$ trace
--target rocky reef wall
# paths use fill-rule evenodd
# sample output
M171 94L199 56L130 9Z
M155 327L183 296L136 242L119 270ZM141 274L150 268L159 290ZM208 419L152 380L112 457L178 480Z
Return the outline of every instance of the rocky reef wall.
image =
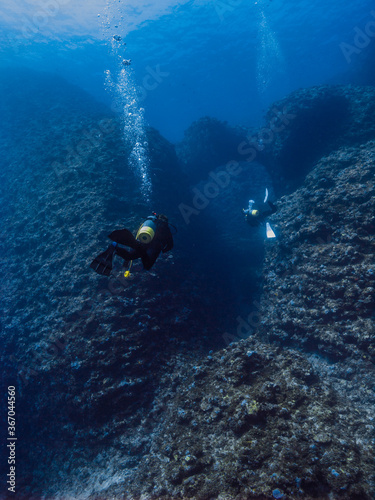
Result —
M272 340L317 351L331 359L341 359L348 356L358 359L367 358L374 361L374 349L375 271L374 267L375 203L374 190L375 168L375 143L371 141L359 147L343 148L323 158L308 175L302 186L293 193L279 199L279 211L272 218L278 233L278 240L268 245L266 253L262 304L263 324L262 332Z
M285 98L275 103L266 114L266 123L273 124L269 127L275 131L271 136L265 136L263 161L269 169L277 185L278 194L283 194L287 191L293 190L300 185L306 175L320 158L344 146L357 146L375 138L375 92L374 87L344 86L332 86L328 85L297 90Z
M120 259L116 260L111 280L96 275L89 267L90 261L110 243L107 236L113 229L125 227L135 229L151 209L143 199L136 173L126 164L131 145L124 139L122 122L105 107L98 104L84 92L55 77L24 70L11 72L1 80L1 205L1 333L2 387L17 385L18 429L25 449L18 457L20 497L41 494L49 477L42 464L52 466L56 447L70 449L73 441L84 449L90 440L96 451L98 441L118 434L118 428L131 427L130 421L138 421L147 410L163 372L173 370L175 356L196 357L214 343L218 326L229 311L224 299L215 288L220 278L213 282L202 267L195 267L188 248L178 244L178 238L184 237L183 227L176 237L176 247L182 247L177 261L172 254L159 259L158 264L150 273L143 273L139 263L133 266L135 280L124 280ZM183 186L174 147L154 130L149 128L148 134L155 205L153 209L166 212L174 219ZM213 312L219 303L222 312Z
M279 127L270 144L264 144L265 130L239 132L208 118L195 125L176 148L152 129L147 131L156 209L179 221L174 250L146 274L135 264L133 280L124 280L121 262L116 261L111 279L96 276L89 267L92 257L106 247L108 232L125 226L135 229L150 207L143 201L137 178L126 162L131 147L124 139L121 121L77 89L43 75L29 74L25 90L0 100L3 120L0 130L2 246L1 316L2 382L4 387L16 379L19 435L24 447L19 456L18 498L167 499L319 498L370 499L375 494L373 454L374 360L374 122L372 88L324 87L297 92L276 105L279 116L272 106L266 122ZM250 196L262 200L265 186L283 194L270 221L277 234L276 240L264 242L264 234L252 233L243 221L241 211ZM181 203L193 207L189 224L184 220ZM241 154L250 147L256 148L257 163ZM196 207L193 201L199 191L209 203ZM0 86L9 92L20 87L3 80ZM320 131L319 127L328 110L331 118ZM290 121L281 131L277 118ZM299 165L300 177L291 176ZM11 78L25 78L24 72Z

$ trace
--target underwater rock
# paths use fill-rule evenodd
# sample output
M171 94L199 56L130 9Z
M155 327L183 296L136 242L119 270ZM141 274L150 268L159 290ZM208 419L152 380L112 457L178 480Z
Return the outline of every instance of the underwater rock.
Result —
M187 224L179 232L178 254L161 258L150 273L142 273L139 264L134 264L135 280L124 280L121 263L116 261L111 280L98 277L88 268L91 258L101 250L111 229L125 226L136 229L142 212L150 208L141 200L139 184L126 163L129 145L123 142L121 124L115 119L113 129L101 121L113 115L96 114L96 102L55 81L55 107L38 117L38 110L43 108L43 91L35 98L40 82L29 74L31 90L13 97L17 110L31 102L35 126L12 119L12 105L6 104L7 122L0 138L0 149L5 166L1 173L2 204L1 363L4 381L17 379L19 428L24 453L18 457L18 498L159 498L321 498L374 498L373 417L375 376L373 362L374 254L374 143L338 151L321 160L300 189L278 201L279 210L270 220L279 238L266 244L263 295L254 336L207 355L208 348L220 346L227 323L233 323L227 292L228 281L200 261L204 242L213 257L212 243L221 243L226 250L241 240L251 244L242 230L240 212L230 219L255 178L254 188L264 188L265 171L262 167L254 176L246 163L245 177L233 181L222 197L213 197L199 221L203 232L190 231ZM177 185L167 205L168 181L182 182L173 147L154 130L147 131L152 160L151 177L167 213L175 211L181 188ZM233 158L231 148L211 154L207 145L207 173ZM211 241L205 224L221 211L222 220L212 228L219 237ZM233 267L246 278L251 262L244 266L234 251ZM226 128L209 120L206 129L227 133ZM9 149L14 130L18 134ZM78 107L87 98L87 108Z
M265 165L278 193L283 194L290 192L302 183L307 173L320 158L343 146L356 146L375 138L375 91L373 87L364 87L349 85L323 85L295 91L283 99L274 103L266 113L264 127L257 129L248 129L230 126L213 118L205 117L195 122L186 130L184 139L176 147L176 152L183 170L192 184L202 182L210 171L229 161L259 162Z
M278 234L277 240L267 243L263 295L261 306L263 313L261 333L283 345L296 345L308 351L317 352L334 360L347 358L375 360L374 340L375 336L374 310L375 304L375 276L374 271L375 249L374 241L375 229L375 203L374 190L375 168L375 142L370 142L357 148L343 148L322 159L308 175L303 185L293 193L278 200L279 211L270 218Z
M322 157L343 146L356 146L375 138L375 89L371 87L347 86L340 85L330 86L327 85L298 90L272 105L266 115L266 122L273 132L263 160L277 184L278 192L283 193L290 191L302 183L305 176L317 161Z
M161 381L160 390L145 420L148 424L149 432L145 433L130 475L117 467L116 477L110 478L108 486L102 493L107 498L121 498L125 491L128 498L193 499L220 498L281 498L280 494L287 498L298 496L302 498L372 498L371 477L373 470L372 435L374 428L344 392L332 387L326 373L320 374L319 363L307 360L297 351L277 348L254 339L248 339L232 345L190 367L175 365L173 372ZM113 471L120 462L119 447L110 444L106 454L108 467ZM69 482L80 485L76 492L86 487L88 481L80 482L81 471L73 466ZM131 453L129 436L125 432L118 440L125 444L123 454ZM95 457L91 464L91 477L101 477L100 467ZM73 451L66 451L66 461L76 462ZM374 401L369 400L366 407L368 412Z
M19 418L17 422L24 453L18 457L18 476L19 498L31 498L30 490L37 497L48 491L49 474L45 475L39 465L53 462L57 448L68 450L73 442L79 443L76 455L92 456L91 446L96 450L119 436L120 429L129 429L130 449L138 450L126 462L126 467L133 467L141 450L135 428L146 416L162 374L173 370L174 363L201 356L206 343L211 344L228 308L220 289L192 259L190 247L180 248L178 261L170 254L161 256L151 272L143 272L139 262L133 264L134 280L124 280L121 259L116 259L110 280L97 275L89 268L90 261L110 243L107 236L114 228L128 227L136 231L140 220L149 214L150 208L142 196L139 180L127 162L131 146L124 136L121 121L106 107L99 104L86 93L58 78L26 70L13 71L0 81L0 108L4 114L0 134L0 149L2 161L0 213L2 221L0 237L1 251L1 384L17 385ZM152 164L150 170L155 188L156 210L163 209L172 218L179 196L179 173L174 148L156 130L148 130L148 138ZM60 463L59 477L70 473L73 462Z
M57 75L35 71L24 68L3 68L0 78L0 86L1 90L0 103L1 122L0 127L0 137L8 145L4 150L2 160L13 158L17 161L24 159L27 163L28 155L38 155L40 161L51 163L59 160L62 155L73 161L77 161L80 156L85 156L88 149L95 150L95 145L100 143L111 127L109 120L114 119L114 115L108 107L96 101L86 92L74 85L70 84ZM107 120L100 128L99 124L103 119Z

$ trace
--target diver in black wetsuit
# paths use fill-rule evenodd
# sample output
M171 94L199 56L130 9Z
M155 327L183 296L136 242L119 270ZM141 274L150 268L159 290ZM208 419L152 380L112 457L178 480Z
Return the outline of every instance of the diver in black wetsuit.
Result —
M249 204L247 209L243 209L243 213L245 214L245 219L248 224L253 227L257 227L261 225L266 225L266 234L267 238L275 238L276 236L273 230L268 222L266 222L266 218L276 212L277 208L272 202L268 200L268 189L266 189L264 203L265 205L266 201L269 207L261 210L256 207L254 200L249 200Z
M267 202L270 208L269 209L261 210L254 208L254 200L249 200L249 209L243 209L243 213L245 214L245 219L247 223L253 227L256 227L264 223L266 218L276 212L277 208L272 202L268 201Z
M138 230L136 238L128 229L115 230L108 236L113 242L107 250L96 257L90 266L98 273L104 275L109 276L112 269L112 261L115 254L119 255L126 261L132 261L141 258L144 269L149 270L154 264L161 252L165 253L173 248L173 237L168 222L168 218L164 215L158 215L154 213L148 217ZM130 248L130 250L126 249L118 245L122 245Z

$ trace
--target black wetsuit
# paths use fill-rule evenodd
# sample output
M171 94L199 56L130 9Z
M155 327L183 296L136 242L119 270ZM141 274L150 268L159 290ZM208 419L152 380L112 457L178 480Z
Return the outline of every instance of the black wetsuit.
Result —
M128 229L116 230L111 233L109 237L113 242L108 249L97 256L89 266L99 274L109 276L112 269L113 256L117 254L125 260L128 261L140 258L142 261L144 269L149 270L153 265L161 252L167 252L173 248L173 238L168 223L165 219L154 216L150 216L148 219L153 221L156 227L153 239L148 243L143 243L137 240L132 233ZM122 245L131 249L129 250L126 249L118 245Z
M168 223L157 218L154 222L156 226L155 234L151 242L146 244L136 241L136 248L131 248L130 250L117 246L114 252L125 260L129 261L141 258L144 269L149 270L153 265L161 252L165 253L173 248L173 238Z
M270 208L266 210L262 211L259 211L259 215L255 216L252 215L247 213L245 217L246 220L248 224L254 227L261 225L265 220L267 217L271 215L277 211L277 208L272 202L268 201L267 202ZM256 210L256 208L253 209Z

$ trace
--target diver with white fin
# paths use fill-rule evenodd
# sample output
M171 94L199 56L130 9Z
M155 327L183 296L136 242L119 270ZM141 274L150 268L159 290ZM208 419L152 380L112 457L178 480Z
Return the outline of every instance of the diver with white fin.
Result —
M272 202L268 200L268 189L266 188L264 201L263 203L268 204L269 208L261 210L256 206L254 200L249 200L249 204L247 209L243 209L243 213L245 214L245 219L248 224L253 227L258 227L265 224L266 228L266 234L267 238L275 238L276 236L273 230L270 225L265 219L277 211L277 208Z
M114 255L117 254L130 264L124 275L126 278L130 278L130 269L133 260L141 259L144 269L149 270L154 264L161 252L165 253L172 249L174 244L172 233L169 226L168 219L165 215L158 215L154 212L140 226L135 237L128 229L115 230L108 236L113 242L106 251L97 256L89 266L99 274L109 276L112 269L112 263ZM128 250L119 245L127 246Z

